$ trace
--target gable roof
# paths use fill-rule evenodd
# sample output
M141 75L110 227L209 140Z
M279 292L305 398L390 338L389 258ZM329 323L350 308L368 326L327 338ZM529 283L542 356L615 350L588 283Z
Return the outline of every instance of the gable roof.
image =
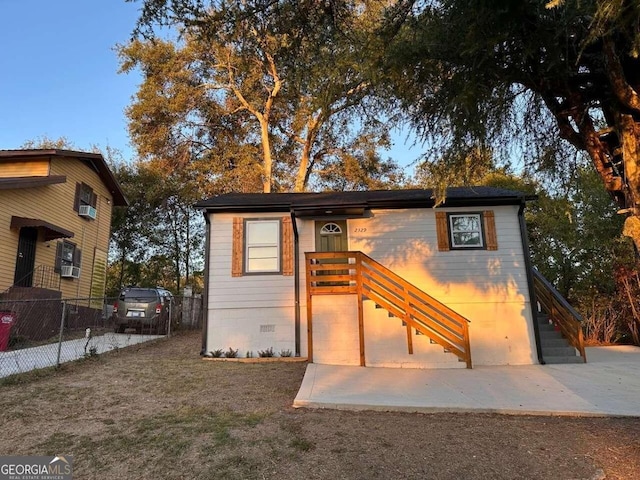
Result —
M388 208L392 209L433 207L435 203L433 189L409 189L402 190L349 191L316 193L233 193L220 195L198 202L195 206L210 212L271 212L294 211L297 215L346 214L373 208ZM447 189L445 201L441 207L450 207L508 205L516 205L535 198L520 192L505 189L482 186L475 187L453 187Z
M127 206L128 202L117 180L109 168L101 154L68 150L52 149L26 149L22 150L0 150L0 162L12 160L26 160L47 157L66 157L75 158L85 163L93 169L94 169L110 192L115 206Z

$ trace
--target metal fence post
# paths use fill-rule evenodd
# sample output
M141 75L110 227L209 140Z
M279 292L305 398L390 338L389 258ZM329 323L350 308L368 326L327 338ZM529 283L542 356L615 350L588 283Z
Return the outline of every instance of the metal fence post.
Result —
M66 303L63 299L62 304L62 310L60 326L59 338L57 356L56 367L60 367L61 350L63 338L64 324L65 317L66 311Z

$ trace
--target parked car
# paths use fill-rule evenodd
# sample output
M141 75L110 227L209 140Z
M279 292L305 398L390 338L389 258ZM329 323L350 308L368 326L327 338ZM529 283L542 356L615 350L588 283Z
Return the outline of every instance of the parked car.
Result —
M122 290L113 308L114 330L118 333L124 333L126 329L133 328L143 333L153 333L163 335L167 334L173 300L173 296L169 291L162 288L151 288L129 287Z

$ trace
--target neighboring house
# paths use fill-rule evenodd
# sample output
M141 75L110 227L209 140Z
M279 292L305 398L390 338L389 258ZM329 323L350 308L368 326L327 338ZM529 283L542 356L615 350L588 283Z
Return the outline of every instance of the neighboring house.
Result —
M36 150L0 150L0 293L10 290L19 291L22 298L33 298L54 293L52 297L75 298L100 297L104 296L107 256L110 234L112 207L126 206L127 202L117 181L101 154L51 149Z
M289 351L319 363L376 366L417 367L469 367L476 365L533 364L541 360L538 326L532 309L533 285L523 212L528 198L521 193L488 187L449 188L445 203L435 208L431 190L422 190L281 194L225 194L197 203L204 212L207 228L205 308L206 316L202 354L229 347L256 355L259 350Z

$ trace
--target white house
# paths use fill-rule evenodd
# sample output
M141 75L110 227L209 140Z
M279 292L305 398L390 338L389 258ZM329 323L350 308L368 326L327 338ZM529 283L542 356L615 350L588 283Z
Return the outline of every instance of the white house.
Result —
M288 351L317 363L416 368L461 368L482 365L533 364L543 361L537 323L532 308L533 284L523 212L528 197L518 192L487 187L449 188L445 203L435 208L430 190L263 194L229 194L212 197L196 205L203 210L207 224L205 310L202 354L231 347L242 356L271 348L276 352Z

